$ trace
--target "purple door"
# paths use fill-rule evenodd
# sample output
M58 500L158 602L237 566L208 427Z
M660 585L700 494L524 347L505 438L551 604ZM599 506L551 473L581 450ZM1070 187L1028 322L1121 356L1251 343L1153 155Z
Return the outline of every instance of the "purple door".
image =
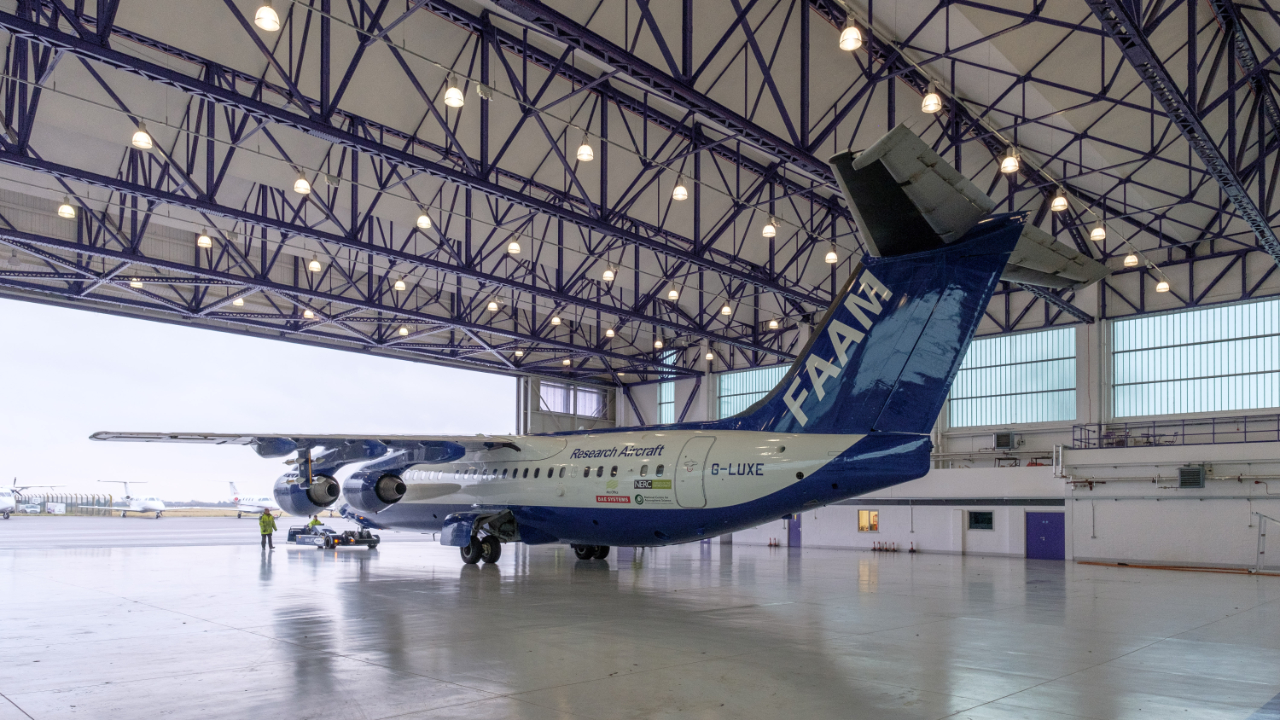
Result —
M1026 558L1033 559L1065 560L1065 514L1060 512L1027 512L1026 517Z
M801 547L801 522L802 514L798 513L791 516L788 523L788 547Z

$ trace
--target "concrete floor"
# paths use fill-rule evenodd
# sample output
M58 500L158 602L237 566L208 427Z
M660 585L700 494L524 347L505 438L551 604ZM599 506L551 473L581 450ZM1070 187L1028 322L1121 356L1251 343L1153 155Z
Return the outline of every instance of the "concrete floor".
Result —
M377 552L284 549L266 555L249 545L175 545L187 531L238 540L253 528L233 521L28 518L0 524L0 695L0 718L432 718L967 718L980 719L1051 718L1280 719L1280 579L1082 566L1048 561L707 545L616 553L605 562L575 560L565 548L509 546L497 567L462 566L454 548L389 540ZM153 547L112 547L124 521L157 534Z

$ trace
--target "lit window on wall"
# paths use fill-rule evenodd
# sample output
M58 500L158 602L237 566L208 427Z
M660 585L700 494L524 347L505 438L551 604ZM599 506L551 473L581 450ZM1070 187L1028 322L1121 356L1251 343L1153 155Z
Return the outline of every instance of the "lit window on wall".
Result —
M948 423L952 427L967 427L1076 420L1076 362L1075 327L979 339L972 342L960 366L949 397Z
M858 510L858 528L859 532L878 532L878 510Z
M990 511L970 511L968 514L968 528L972 530L994 530L994 513Z

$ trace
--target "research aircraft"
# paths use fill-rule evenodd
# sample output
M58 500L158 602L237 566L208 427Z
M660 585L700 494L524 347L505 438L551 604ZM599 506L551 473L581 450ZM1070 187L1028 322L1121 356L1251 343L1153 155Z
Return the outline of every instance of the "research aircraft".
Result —
M463 562L496 562L505 542L570 544L580 559L605 558L611 546L662 546L718 536L924 476L930 468L931 432L966 350L1001 280L1057 291L1084 288L1110 273L1105 267L1038 230L1022 213L994 214L995 203L903 125L864 151L840 153L830 160L867 250L780 383L746 411L720 420L521 436L420 436L98 432L95 440L249 445L264 459L296 455L273 489L282 510L306 516L345 500L342 513L368 527L439 533L442 544L459 547ZM340 487L334 472L353 463L364 463Z
M158 520L167 509L163 501L156 497L133 497L129 489L130 481L113 481L99 480L99 482L123 484L125 493L123 499L127 507L119 508L112 508L120 510L122 518L127 517L127 513L133 513L146 514L153 513ZM134 484L144 484L141 482L134 482Z

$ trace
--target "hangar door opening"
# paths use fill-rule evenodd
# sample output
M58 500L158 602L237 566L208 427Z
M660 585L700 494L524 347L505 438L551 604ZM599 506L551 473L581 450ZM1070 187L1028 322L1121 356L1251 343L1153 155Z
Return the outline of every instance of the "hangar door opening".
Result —
M1026 559L1037 559L1065 560L1065 514L1058 512L1026 512Z
M706 500L704 486L704 476L707 456L715 441L715 437L695 437L686 443L681 453L675 474L675 491L677 503L682 507L706 507Z

